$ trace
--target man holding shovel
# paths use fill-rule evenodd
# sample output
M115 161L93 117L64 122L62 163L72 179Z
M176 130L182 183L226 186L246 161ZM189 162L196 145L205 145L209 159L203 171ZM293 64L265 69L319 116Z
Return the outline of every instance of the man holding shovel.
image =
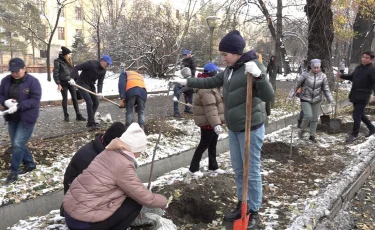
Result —
M262 202L262 182L260 172L260 157L261 149L263 145L265 130L264 124L266 117L263 101L268 102L272 101L274 97L274 92L272 86L268 81L265 74L267 69L260 63L254 50L244 53L245 41L238 31L234 30L223 37L219 45L219 50L223 60L227 65L225 70L210 78L195 78L174 80L175 82L189 87L198 88L214 88L223 86L224 112L225 123L227 124L229 137L230 154L236 181L238 202L235 209L224 215L224 220L233 221L241 218L241 207L243 202L248 204L248 210L250 214L250 219L248 225L248 229L256 229L260 221L258 212ZM251 119L250 155L248 176L248 180L243 184L244 158L245 158L245 143L246 105L247 85L248 73L253 76ZM247 196L247 201L242 199L242 190L248 183Z
M126 129L133 123L134 115L134 108L137 104L138 123L143 130L144 128L145 119L144 115L145 105L147 98L147 92L145 83L143 77L138 73L134 71L125 71L120 74L119 79L118 85L120 97L123 101L124 106L126 109L126 126L125 124Z
M375 56L372 51L367 51L362 54L361 65L357 66L354 71L350 74L342 74L339 72L337 72L337 77L343 79L352 81L352 87L349 95L349 99L353 104L353 117L354 123L352 132L345 141L348 143L353 142L357 137L359 133L361 121L363 121L369 130L369 133L365 136L368 137L375 134L375 127L364 113L366 107L370 100L371 95L375 89L375 67L373 61Z
M70 74L71 78L72 79L68 82L72 85L77 85L95 93L96 91L95 87L95 83L98 79L97 88L97 95L90 94L90 93L80 88L78 88L79 91L86 103L86 106L88 118L87 127L94 129L98 128L95 122L94 116L97 110L99 105L99 101L97 96L102 97L102 90L104 78L108 66L112 65L111 57L107 55L103 55L100 61L96 60L91 60L83 63L74 67L73 68ZM78 71L82 71L79 76Z

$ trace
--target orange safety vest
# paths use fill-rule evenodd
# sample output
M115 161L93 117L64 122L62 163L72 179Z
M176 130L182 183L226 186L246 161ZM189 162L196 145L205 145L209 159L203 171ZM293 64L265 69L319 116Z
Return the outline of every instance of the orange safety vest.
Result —
M127 92L127 90L135 87L146 88L143 77L138 73L134 71L126 71L127 75L127 79L126 90Z

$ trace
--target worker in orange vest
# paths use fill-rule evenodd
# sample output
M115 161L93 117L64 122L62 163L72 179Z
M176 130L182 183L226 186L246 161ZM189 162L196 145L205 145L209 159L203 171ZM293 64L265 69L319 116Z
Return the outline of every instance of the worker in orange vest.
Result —
M126 121L125 128L129 127L133 122L134 116L134 108L137 104L138 119L138 123L143 130L145 121L144 115L145 105L147 98L147 92L145 84L144 79L140 74L134 71L125 71L120 74L119 78L119 82L118 84L120 97L123 105L126 109Z

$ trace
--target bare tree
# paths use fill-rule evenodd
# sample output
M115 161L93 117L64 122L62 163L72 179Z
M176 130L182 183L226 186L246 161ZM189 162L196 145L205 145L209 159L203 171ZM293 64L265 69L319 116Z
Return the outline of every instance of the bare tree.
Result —
M371 46L374 36L373 28L375 24L373 24L373 19L375 19L375 16L367 14L366 13L369 9L371 7L373 12L375 11L375 6L370 6L364 3L360 6L354 22L353 27L354 34L352 44L351 56L349 69L352 70L360 63L361 51L366 51L371 50ZM372 30L371 34L369 32Z
M307 15L309 24L308 31L308 60L316 59L317 58L322 60L322 67L324 68L327 75L332 77L332 66L331 59L332 55L331 48L334 37L333 24L333 16L331 8L332 0L307 0L306 2L305 11ZM332 85L332 78L331 83Z
M50 51L53 37L57 28L60 16L63 8L68 5L76 2L78 0L56 0L57 6L56 20L53 23L50 18L49 18L45 9L45 0L27 0L26 3L28 4L32 4L37 6L39 10L39 15L43 18L46 25L49 31L48 35L45 37L40 35L40 31L39 31L32 26L34 24L27 23L27 20L20 19L18 23L25 29L29 31L33 37L37 39L47 46L47 56L46 60L47 64L47 77L48 81L51 81L51 70Z
M90 5L85 5L83 12L84 14L84 21L88 23L93 29L93 36L92 36L96 44L96 49L97 59L99 60L101 56L101 51L102 47L101 46L102 43L101 38L101 28L102 22L104 18L104 13L106 0L94 0L90 2Z

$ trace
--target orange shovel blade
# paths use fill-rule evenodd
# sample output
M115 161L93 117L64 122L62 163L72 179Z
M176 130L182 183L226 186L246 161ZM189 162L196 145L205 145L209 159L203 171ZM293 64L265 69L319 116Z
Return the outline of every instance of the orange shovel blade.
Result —
M241 208L241 218L237 220L236 219L233 226L233 230L247 230L250 214L247 214L247 202L243 202Z

